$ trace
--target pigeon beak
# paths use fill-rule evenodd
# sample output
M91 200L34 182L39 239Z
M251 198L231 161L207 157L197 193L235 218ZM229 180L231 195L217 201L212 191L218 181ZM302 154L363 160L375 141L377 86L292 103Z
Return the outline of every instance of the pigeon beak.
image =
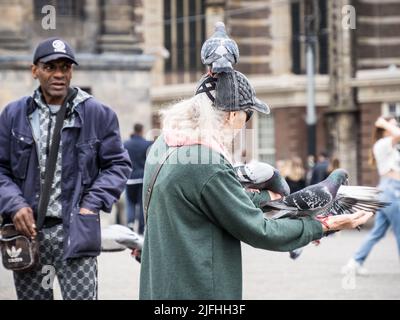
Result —
M347 186L348 184L349 186L349 181L347 178L343 184Z

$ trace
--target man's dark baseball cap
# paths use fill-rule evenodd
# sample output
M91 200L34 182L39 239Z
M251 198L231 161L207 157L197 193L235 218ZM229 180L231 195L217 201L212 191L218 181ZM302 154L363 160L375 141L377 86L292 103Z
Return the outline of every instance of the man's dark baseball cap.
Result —
M57 37L52 37L40 42L35 50L33 58L33 63L35 64L40 61L44 63L62 58L65 58L70 60L77 65L78 65L77 61L75 60L75 56L73 51L69 44L63 40Z
M229 73L219 73L217 77L214 77L208 74L203 76L196 88L195 94L206 93L209 98L217 109L224 111L230 112L249 109L252 109L265 114L270 114L270 109L268 105L257 98L253 87L245 75L235 70L231 72Z

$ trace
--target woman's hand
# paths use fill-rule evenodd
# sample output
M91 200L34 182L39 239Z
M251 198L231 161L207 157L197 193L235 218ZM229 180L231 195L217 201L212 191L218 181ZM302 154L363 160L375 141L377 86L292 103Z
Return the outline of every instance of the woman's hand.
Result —
M270 197L271 202L273 200L277 200L283 197L280 194L272 192L273 191L267 190Z
M334 216L330 216L323 218L317 218L322 224L323 230L324 232L331 231L337 231L347 229L353 229L361 225L365 224L368 220L373 214L373 212L366 211L360 210L352 214L347 214Z

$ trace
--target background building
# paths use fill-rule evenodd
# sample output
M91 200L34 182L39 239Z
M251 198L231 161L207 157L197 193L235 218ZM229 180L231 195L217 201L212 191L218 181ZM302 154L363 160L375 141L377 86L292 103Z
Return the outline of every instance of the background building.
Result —
M118 114L123 137L127 137L132 130L133 123L140 120L148 129L151 125L150 98L149 92L150 84L150 70L155 58L142 54L143 36L143 7L141 1L121 0L106 1L90 0L79 1L75 0L0 0L0 10L2 17L0 24L0 108L24 95L31 95L38 84L30 75L33 51L38 42L50 36L58 36L63 38L75 48L80 65L75 68L72 83L88 91L101 101L114 109ZM45 30L42 23L48 13L42 10L45 5L53 5L56 12L56 29Z
M272 107L271 116L256 115L250 123L252 130L243 137L252 143L241 150L243 160L255 158L272 162L299 154L305 161L308 154L306 48L310 39L314 48L316 126L316 152L324 150L339 158L342 166L350 171L352 183L372 185L378 181L375 169L368 167L367 161L374 121L382 113L400 115L400 62L400 0L128 0L0 0L0 10L3 14L0 23L0 107L22 95L30 94L36 85L28 71L33 48L39 40L52 35L62 36L77 49L80 64L74 75L74 83L90 91L97 97L114 108L118 113L124 138L130 133L132 123L139 120L148 127L159 128L158 110L172 101L192 95L197 81L205 70L200 60L201 45L213 32L215 21L224 21L231 37L237 41L241 55L237 68L248 76L255 87L258 96ZM41 23L44 15L41 11L46 4L54 5L57 13L57 30L43 30ZM355 10L354 25L348 24L352 6Z
M242 153L248 158L256 158L273 162L296 155L306 159L308 147L306 116L307 96L306 45L311 36L314 41L315 99L317 120L316 129L316 152L327 151L340 160L342 166L349 169L352 183L374 185L377 181L376 169L368 167L367 160L371 143L371 134L376 117L382 113L400 115L400 72L397 68L400 64L400 1L396 0L223 0L157 0L145 2L144 17L151 16L145 26L145 47L163 46L171 53L167 59L158 59L152 73L154 85L151 90L153 106L153 125L158 126L156 111L167 103L177 98L191 95L196 81L205 68L199 63L199 54L202 42L212 34L215 22L219 20L224 21L231 37L237 41L241 55L237 69L248 75L256 90L258 96L272 106L272 116L256 116L252 122L255 147ZM347 21L354 7L354 25Z

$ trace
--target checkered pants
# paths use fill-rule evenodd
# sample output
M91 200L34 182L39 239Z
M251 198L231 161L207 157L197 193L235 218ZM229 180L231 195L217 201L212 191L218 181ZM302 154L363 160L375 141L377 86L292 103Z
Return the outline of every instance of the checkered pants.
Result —
M18 299L21 300L53 300L53 280L56 275L61 288L62 298L68 300L97 300L97 257L87 257L74 259L62 260L63 252L63 229L61 224L47 229L42 229L38 236L40 247L39 266L34 270L26 273L14 272L14 281Z

